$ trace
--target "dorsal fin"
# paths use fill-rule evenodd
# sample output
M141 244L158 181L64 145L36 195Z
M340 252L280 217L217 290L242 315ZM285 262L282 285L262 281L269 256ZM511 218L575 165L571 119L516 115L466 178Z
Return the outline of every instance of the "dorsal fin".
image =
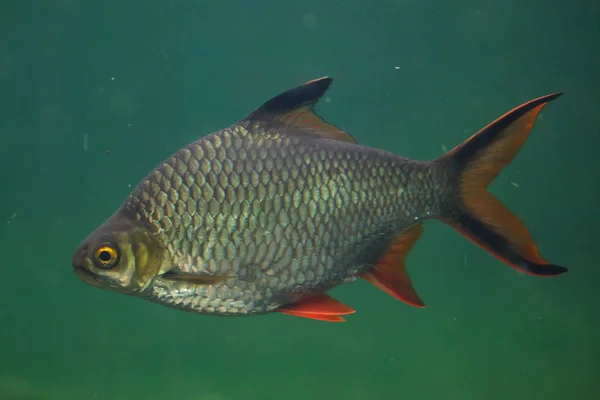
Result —
M323 77L308 82L282 93L270 99L246 117L245 120L264 121L278 121L290 126L308 129L317 134L328 139L339 140L352 143L356 143L356 141L352 136L333 125L326 122L314 111L314 106L329 88L332 82L332 78L328 77Z

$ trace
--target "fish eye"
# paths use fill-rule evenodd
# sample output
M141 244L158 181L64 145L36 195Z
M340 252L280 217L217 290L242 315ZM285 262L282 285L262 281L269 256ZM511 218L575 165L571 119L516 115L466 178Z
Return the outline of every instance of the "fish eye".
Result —
M119 256L118 252L116 248L110 245L103 245L95 250L94 255L94 262L97 267L104 269L108 269L113 268L117 264L119 260Z

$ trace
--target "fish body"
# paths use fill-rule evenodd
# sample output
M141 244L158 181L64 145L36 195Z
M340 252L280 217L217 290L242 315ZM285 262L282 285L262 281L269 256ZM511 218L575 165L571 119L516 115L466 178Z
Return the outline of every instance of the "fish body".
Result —
M523 143L540 109L559 94L541 97L512 110L439 159L428 161L411 160L385 151L360 145L347 133L326 122L314 112L314 106L332 83L328 77L311 81L274 97L242 120L187 145L160 164L143 179L110 218L87 237L74 252L72 263L79 278L93 286L128 294L174 308L204 314L237 316L278 312L327 321L340 321L355 310L327 296L328 289L361 277L400 300L417 307L424 307L405 270L404 259L422 232L424 220L435 218L444 220L469 239L513 267L534 275L558 275L567 269L543 261L523 224L485 189L502 167L509 163Z

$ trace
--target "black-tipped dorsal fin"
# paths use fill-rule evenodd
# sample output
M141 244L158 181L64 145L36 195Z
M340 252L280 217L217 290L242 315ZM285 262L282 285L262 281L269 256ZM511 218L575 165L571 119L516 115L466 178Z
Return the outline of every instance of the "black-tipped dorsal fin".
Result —
M356 143L356 140L352 136L333 125L326 122L314 111L314 106L329 88L332 82L332 78L328 77L323 77L308 82L282 93L266 102L246 117L245 120L264 121L278 121L287 125L301 128L310 129L311 131L329 139L339 140L347 142Z

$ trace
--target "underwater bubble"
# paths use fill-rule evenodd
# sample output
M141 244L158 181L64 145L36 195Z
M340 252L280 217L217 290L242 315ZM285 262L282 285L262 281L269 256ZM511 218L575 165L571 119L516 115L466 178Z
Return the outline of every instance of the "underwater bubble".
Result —
M314 29L317 25L317 19L315 15L311 13L306 13L308 14L304 14L302 18L302 22L305 27L310 29Z

